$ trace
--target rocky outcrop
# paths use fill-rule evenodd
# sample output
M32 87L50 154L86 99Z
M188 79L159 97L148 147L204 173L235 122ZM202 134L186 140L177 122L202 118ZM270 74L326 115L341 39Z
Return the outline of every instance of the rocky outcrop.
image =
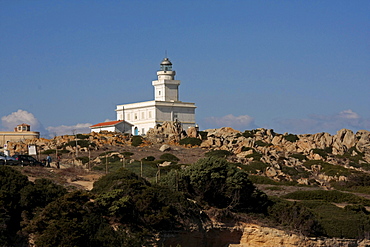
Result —
M315 238L309 238L295 234L288 233L284 231L272 228L260 226L255 224L245 224L242 228L243 233L240 240L240 243L236 244L229 244L228 247L253 247L268 246L275 247L279 246L290 247L296 246L305 247L327 247L331 246L354 247L364 247L370 244L369 240L358 241L358 240L337 239Z
M242 223L238 226L228 227L215 225L215 226L200 232L201 231L185 232L169 232L162 234L160 243L166 246L175 246L179 245L184 246L191 246L236 247L294 247L298 246L303 247L362 247L369 246L370 240L362 240L327 238L310 238L300 235L283 231L275 228L267 227L251 223Z
M163 142L174 143L179 142L179 140L185 136L186 136L186 134L183 130L181 126L181 122L165 122L161 125L158 125L148 131L146 135L146 139L152 143L165 143Z

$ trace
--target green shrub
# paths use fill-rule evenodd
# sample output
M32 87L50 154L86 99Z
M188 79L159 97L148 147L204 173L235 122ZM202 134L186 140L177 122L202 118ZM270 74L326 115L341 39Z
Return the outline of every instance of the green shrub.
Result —
M241 150L242 152L251 150L254 148L248 147L243 146Z
M304 178L308 178L310 175L310 173L302 168L300 167L294 167L282 166L281 168L282 172L289 175L294 179L298 179L302 177Z
M284 139L291 142L295 142L300 139L299 138L297 135L292 134L288 134L288 135L283 136Z
M270 146L273 144L264 142L262 140L258 140L256 141L255 142L255 146L259 146L264 147Z
M307 158L304 154L300 153L294 153L296 154L292 154L288 156L299 160L301 161L306 160L307 160Z
M370 175L366 174L359 174L355 173L348 176L348 181L341 181L331 182L331 187L332 185L335 189L347 191L370 194Z
M269 164L264 163L259 161L254 161L249 164L245 165L242 166L243 169L250 173L255 174L259 172L260 171L264 171L268 166L269 168Z
M79 160L83 163L81 164L87 164L89 161L89 157L85 156L81 156L83 157L77 157L77 160Z
M198 160L195 164L189 167L180 174L179 175L179 189L195 197L199 203L204 204L218 208L226 208L237 211L246 212L264 212L269 202L267 196L263 193L257 190L255 186L249 181L247 173L238 169L233 165L227 162L226 160L213 157Z
M302 165L309 169L311 169L311 166L316 165L321 165L325 163L324 161L320 160L306 160Z
M143 160L141 161L154 161L155 159L155 157L153 156L149 156L141 159Z
M322 229L317 219L311 210L307 207L303 205L299 204L295 202L291 202L277 198L273 200L273 205L269 207L268 212L270 219L278 224L282 225L290 230L296 231L306 236L318 236L322 235Z
M55 154L56 149L55 151L55 149L48 149L50 150L45 150L40 153L46 155L52 154Z
M81 139L79 140L84 139L89 139L90 135L86 134L78 134L76 135L77 139Z
M96 144L91 142L88 140L77 140L77 145L81 147L88 147L90 146L95 147L96 145ZM63 149L64 148L68 146L74 147L76 146L76 142L74 139L73 141L69 141L69 142L63 145Z
M225 158L232 155L232 152L225 150L212 150L206 153L205 154L206 157L212 157L221 158Z
M311 209L322 229L323 234L328 237L332 238L334 237L338 238L359 239L363 239L367 235L370 230L370 217L360 210L360 211L344 209L338 207L332 204L327 202L313 201L303 201L299 204L302 204Z
M332 153L332 149L331 147L327 147L323 149L312 149L312 152L316 154L318 154L322 157L325 158L329 155L328 154Z
M177 162L181 159L178 158L174 155L170 153L165 153L161 155L160 158L160 159L171 162Z
M255 135L259 130L246 130L242 133L242 137L243 136L246 138L253 138Z
M298 200L318 200L335 203L341 203L362 204L368 206L370 206L370 200L353 194L341 192L336 190L329 191L319 190L314 190L310 191L296 191L288 194L284 196L284 198Z
M253 158L254 161L260 161L261 157L262 159L262 154L259 153L254 151L252 154L249 154L244 157L247 158Z
M143 142L143 138L140 136L132 136L132 141L131 145L136 147L140 146Z
M199 146L202 142L202 140L198 138L191 137L188 137L181 139L179 142L180 145L186 145L195 146Z
M322 172L329 176L347 176L351 175L352 171L348 169L339 165L334 165L324 162L322 165Z
M337 158L349 159L352 166L359 168L362 164L360 166L360 161L364 161L364 153L361 152L357 150L355 146L353 147L352 147L348 150L342 155L336 155ZM352 155L353 153L354 152L358 153L356 155ZM365 167L367 167L366 165Z

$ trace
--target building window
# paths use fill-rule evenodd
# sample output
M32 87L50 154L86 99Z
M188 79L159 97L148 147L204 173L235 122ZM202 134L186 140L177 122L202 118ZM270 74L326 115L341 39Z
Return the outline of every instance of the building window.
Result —
M135 120L139 119L138 118L137 113L135 113Z
M128 112L127 116L127 120L130 120L130 114Z
M149 111L149 118L152 118L152 113L153 112Z
M144 119L145 119L145 113L143 111L142 114L141 118Z
M161 95L161 91L158 91L158 94Z
M146 129L142 128L142 134L145 134L145 130Z

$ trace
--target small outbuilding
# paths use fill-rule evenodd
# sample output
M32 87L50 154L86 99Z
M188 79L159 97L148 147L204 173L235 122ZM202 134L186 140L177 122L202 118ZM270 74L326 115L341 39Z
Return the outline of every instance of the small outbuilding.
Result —
M133 125L123 120L118 120L116 121L112 121L99 123L94 125L90 126L91 132L99 132L103 131L116 132L126 133L133 134L131 133L132 127Z

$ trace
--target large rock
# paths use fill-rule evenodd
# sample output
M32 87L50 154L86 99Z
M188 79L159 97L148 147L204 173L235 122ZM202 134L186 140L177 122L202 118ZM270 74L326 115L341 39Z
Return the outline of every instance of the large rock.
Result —
M183 130L180 122L175 121L173 122L165 122L161 125L158 125L151 129L147 132L146 137L150 142L155 143L162 143L166 142L171 143L179 142L180 139L184 136L185 136L185 132Z

